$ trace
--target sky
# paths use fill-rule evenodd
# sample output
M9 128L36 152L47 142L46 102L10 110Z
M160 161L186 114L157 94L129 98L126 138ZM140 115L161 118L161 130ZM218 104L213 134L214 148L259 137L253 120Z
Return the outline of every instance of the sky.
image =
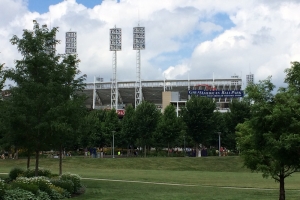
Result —
M300 0L254 0L248 1L232 0L112 0L0 0L0 63L5 63L5 67L14 67L14 60L22 58L16 47L9 43L14 34L21 38L23 29L32 29L34 19L41 25L46 24L51 28L60 27L56 38L62 41L57 47L57 53L65 53L65 31L76 31L78 36L77 51L81 62L79 66L81 73L87 75L87 82L93 82L94 76L99 77L108 82L112 76L112 62L113 52L109 51L109 29L115 26L122 29L122 51L117 51L117 81L134 81L136 77L136 50L132 50L133 36L133 27L140 26L145 27L146 49L141 51L141 80L183 79L194 79L229 78L233 75L239 75L245 83L246 74L254 74L256 82L271 76L274 84L278 86L283 86L285 74L283 69L290 68L290 61L300 61Z

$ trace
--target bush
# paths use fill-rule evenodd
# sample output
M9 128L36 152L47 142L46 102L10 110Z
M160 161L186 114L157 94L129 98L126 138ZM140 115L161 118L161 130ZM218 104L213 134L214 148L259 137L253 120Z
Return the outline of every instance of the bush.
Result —
M51 180L51 183L56 186L57 186L66 190L70 193L71 193L71 194L75 192L74 189L74 183L70 180L61 180L53 179L55 180Z
M50 182L49 178L40 176L42 177L33 177L29 178L25 177L18 177L15 182L27 184L29 185L32 184L37 186L39 190L40 190L47 193L50 197L52 199L60 199L64 197L61 195L65 194L65 193L64 189L56 187ZM60 194L61 193L63 194Z
M64 198L65 190L59 187L55 186L51 184L50 186L49 184L49 189L50 187L51 192L48 193L52 200L61 199L63 199Z
M37 194L37 199L40 200L51 200L50 196L46 193L47 192L41 191L39 190Z
M15 181L11 183L12 188L19 188L30 192L34 194L37 194L39 190L39 189L38 185L36 185L33 183L28 182L18 181L18 179L16 180Z
M80 176L75 174L65 173L67 174L63 174L60 178L60 180L64 180L64 181L68 180L72 181L72 182L74 185L74 190L73 188L74 193L80 192L78 191L80 190L82 186Z
M212 148L213 149L207 149L208 151L208 156L218 156L218 153L216 149Z
M50 170L46 170L46 169L39 168L38 171L38 176L44 176L50 178L51 178L52 175ZM23 176L28 178L33 177L35 177L35 169L28 169L24 172Z
M25 171L23 169L19 168L13 168L9 173L9 178L12 180L14 180L18 177L23 175Z
M4 180L0 179L0 200L2 200L3 195L4 196L6 188L6 184L5 184Z
M17 188L12 190L7 190L4 196L3 195L3 200L38 200L33 193L30 192L22 189Z

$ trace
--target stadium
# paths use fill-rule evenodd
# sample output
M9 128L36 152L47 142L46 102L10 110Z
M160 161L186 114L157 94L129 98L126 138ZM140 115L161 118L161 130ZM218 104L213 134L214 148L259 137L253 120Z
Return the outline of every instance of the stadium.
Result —
M214 98L217 108L221 112L228 112L229 103L235 98L240 98L243 96L242 85L242 79L238 76L234 75L229 78L223 79L203 79L181 80L163 80L141 81L142 89L141 95L143 100L153 103L160 109L163 111L167 105L172 104L176 106L177 114L180 106L184 106L189 97L194 94ZM112 82L104 82L103 79L98 78L95 82L86 83L86 87L84 92L87 96L86 107L93 109L112 109ZM129 105L136 106L136 89L138 85L136 81L119 81L117 84L118 101L117 110L119 116L124 115L124 109ZM238 95L234 95L233 93L238 93Z

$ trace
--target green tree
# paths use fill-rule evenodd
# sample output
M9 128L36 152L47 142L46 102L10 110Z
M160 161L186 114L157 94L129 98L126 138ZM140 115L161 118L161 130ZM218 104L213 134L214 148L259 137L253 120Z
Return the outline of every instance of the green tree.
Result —
M197 151L197 155L199 152L199 144L206 144L211 137L215 129L214 120L214 111L216 107L215 102L214 104L213 99L205 97L200 97L192 96L190 100L187 101L186 106L181 108L180 115L185 123L187 128L187 135L192 138L193 141L196 146Z
M128 147L131 146L130 152L131 154L137 139L137 133L135 125L135 110L132 105L128 106L127 106L125 110L125 114L121 122L121 134L125 141ZM127 154L129 154L129 149L128 152Z
M149 145L151 141L154 132L155 132L159 118L159 112L156 107L155 104L145 101L142 102L142 103L138 105L135 112L136 120L136 130L138 134L138 138L139 138L144 147L144 155L146 158L146 152L147 145Z
M273 94L274 86L271 81L271 77L256 84L251 85L246 88L246 93L249 99L252 104L250 108L251 110L251 118L247 120L242 124L238 125L237 129L238 133L238 142L241 149L241 153L244 159L244 164L253 171L260 171L263 173L263 177L271 176L274 180L279 182L279 200L285 200L285 178L286 178L299 169L300 165L300 106L300 95L296 88L297 84L293 80L298 79L300 75L296 76L291 76L291 74L295 75L300 67L297 63L292 63L291 69L287 70L286 83L288 83L288 88L280 88L276 95Z
M106 145L113 147L113 138L114 136L114 141L115 143L114 145L115 147L118 142L119 144L121 140L120 127L120 122L117 114L115 109L114 109L106 111L105 119L102 128Z
M167 144L168 150L168 157L169 155L169 148L174 146L174 144L178 138L181 132L180 119L181 118L178 118L176 114L176 110L174 106L172 105L168 105L164 110L164 112L160 120L159 121L157 131L161 136L164 142L164 144Z
M221 118L223 119L215 121L219 123L215 123L218 124L222 123L222 128L219 128L218 132L221 132L222 144L223 145L228 149L232 150L236 150L236 134L235 136L236 127L239 123L243 123L246 119L249 119L250 115L250 102L245 99L241 100L234 100L229 104L230 112L225 113L221 113L222 117Z
M80 124L79 130L81 133L78 138L78 141L81 146L85 148L91 147L94 146L98 146L97 143L97 136L99 131L101 134L101 125L102 121L100 121L99 116L101 116L103 112L103 116L104 114L104 110L90 110L92 111L87 111L83 116L82 122Z
M35 153L35 171L37 176L39 163L39 152L52 146L61 139L67 139L61 135L66 131L70 134L73 121L67 117L73 118L69 111L72 110L81 103L76 102L82 99L77 93L85 86L81 83L85 80L85 76L79 76L80 71L77 69L79 61L76 56L65 56L56 54L55 46L60 42L55 39L58 28L54 28L50 30L45 26L40 27L38 23L35 22L33 31L24 29L22 38L18 38L15 34L10 42L17 47L23 58L16 61L16 67L7 70L6 77L15 82L16 86L10 88L12 96L13 107L20 108L18 112L21 116L18 124L22 127L26 127L23 132L13 132L17 134L16 138L26 138L23 143L28 149L32 149Z

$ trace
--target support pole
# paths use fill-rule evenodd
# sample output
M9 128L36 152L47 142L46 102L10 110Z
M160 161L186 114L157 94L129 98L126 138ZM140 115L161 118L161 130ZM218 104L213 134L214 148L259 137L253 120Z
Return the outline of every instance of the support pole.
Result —
M117 73L117 51L114 51L113 54L112 66L113 70L112 84L111 89L111 109L115 108L116 111L118 108L118 96L117 79L116 75Z
M113 132L113 152L112 150L113 154L113 158L115 158L114 155L114 135L115 131L111 131Z
M221 148L221 137L220 139L221 132L218 132L219 138L219 158L221 155L221 150L220 152Z
M136 55L136 79L137 83L136 81L135 96L135 109L142 101L142 91L141 74L141 57L140 50L141 49L137 50Z
M93 104L92 107L94 111L95 108L95 104L96 92L95 79L95 75L94 78L94 82L93 95Z

